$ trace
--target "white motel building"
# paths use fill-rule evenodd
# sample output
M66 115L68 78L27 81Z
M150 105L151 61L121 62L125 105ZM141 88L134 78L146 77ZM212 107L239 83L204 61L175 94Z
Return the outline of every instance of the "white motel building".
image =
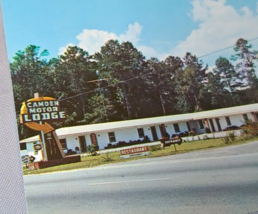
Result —
M56 130L57 135L61 143L64 150L70 150L77 151L77 153L81 153L86 152L86 147L92 144L96 144L99 146L99 150L103 150L109 143L114 144L123 141L127 142L139 140L143 140L146 135L152 141L157 141L164 136L164 133L168 133L171 136L175 134L192 131L197 135L205 133L205 129L209 128L212 135L216 137L222 137L228 134L224 130L228 127L236 126L238 127L244 124L246 120L251 120L257 123L258 117L258 104L250 104L241 106L191 113L156 117L113 122L109 122L97 124L85 125L61 128ZM40 143L39 136L35 136L20 141L21 155L31 155L35 157L37 162L38 161L42 160L42 156L41 151L34 151L33 146ZM188 139L190 140L194 140L193 136ZM238 134L241 132L237 129Z

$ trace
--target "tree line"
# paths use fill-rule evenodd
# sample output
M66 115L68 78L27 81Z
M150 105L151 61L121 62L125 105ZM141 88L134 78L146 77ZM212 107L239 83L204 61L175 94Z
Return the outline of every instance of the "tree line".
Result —
M56 127L98 123L131 119L177 114L215 109L258 102L258 82L255 73L255 62L257 62L257 51L253 50L247 40L239 38L234 46L235 54L229 59L220 56L215 62L215 66L212 70L193 54L187 52L183 58L176 56L169 56L163 61L153 58L148 59L129 42L120 43L115 40L110 40L96 53L90 56L87 51L75 46L69 46L64 53L55 58L48 59L48 50L41 50L38 46L30 45L23 50L16 53L10 65L15 103L18 119L20 108L23 102L33 97L34 93L38 92L43 96L53 97L60 101L62 107L67 113L67 120L62 124L55 124ZM35 133L18 123L20 138L28 137Z

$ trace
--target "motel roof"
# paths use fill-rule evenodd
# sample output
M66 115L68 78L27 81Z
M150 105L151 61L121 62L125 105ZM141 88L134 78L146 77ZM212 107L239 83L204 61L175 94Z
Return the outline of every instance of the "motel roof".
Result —
M186 121L190 121L228 116L243 114L250 112L258 112L258 102L257 104L253 104L234 107L206 111L190 113L165 116L153 117L149 118L128 120L114 122L110 122L95 124L77 126L60 128L56 130L56 132L59 138L64 138L68 136L77 135L82 135L89 134L95 132L101 132L112 131L120 129L129 128L135 127L135 128L139 127L140 128L144 126L151 126L170 123L177 123ZM22 143L27 142L31 142L39 140L39 136L35 136L19 141Z

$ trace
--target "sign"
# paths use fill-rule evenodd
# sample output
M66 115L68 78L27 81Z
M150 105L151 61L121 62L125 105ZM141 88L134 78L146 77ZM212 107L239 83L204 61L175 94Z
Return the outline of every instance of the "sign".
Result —
M173 144L175 148L175 144L181 145L182 141L183 140L179 137L174 137L176 138L172 138L168 139L170 138L165 138L159 139L161 143L161 147L164 148L165 146L169 146Z
M42 132L47 133L53 131L54 129L51 125L46 122L44 124L40 124L35 122L28 122L30 123L26 123L26 126L31 129L38 131L44 131Z
M131 148L120 150L120 157L121 159L134 157L139 156L145 156L150 154L149 147L150 146L145 146L141 147L137 147Z
M180 145L182 143L182 139L180 138L171 138L173 139L166 140L164 143L167 145L176 144Z
M37 144L33 145L34 150L37 151L41 150L42 149L42 145L40 144Z
M52 122L60 120L64 120L66 117L66 115L64 111L60 111L59 108L59 101L55 100L54 98L48 97L39 97L28 100L22 104L22 105L20 117L21 123L25 123L24 124L32 122Z
M38 151L42 150L43 157L43 161L53 160L60 159L65 157L61 144L57 137L53 127L49 123L65 120L66 116L64 111L60 111L59 106L59 101L51 97L39 97L38 93L36 93L34 98L30 99L23 103L20 112L20 122L27 126L29 128L41 132L40 136L42 145L34 145L34 150Z
M21 156L22 162L24 164L28 164L30 160L29 159L29 155L23 155L25 156Z

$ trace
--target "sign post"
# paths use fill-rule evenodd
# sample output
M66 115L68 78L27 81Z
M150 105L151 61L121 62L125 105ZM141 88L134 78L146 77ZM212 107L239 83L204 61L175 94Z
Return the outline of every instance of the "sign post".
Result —
M44 135L44 131L42 130L41 129L40 133L42 141L43 151L43 157L44 161L47 161L48 159L46 149L46 147ZM42 125L42 123L40 120L39 124Z
M43 152L41 153L43 153L42 156L44 161L47 161L48 160L47 155L45 141L44 135L44 131L42 130L41 129L40 133L42 141ZM35 93L34 96L34 98L39 98L39 93ZM42 125L43 124L42 121L39 121L39 124Z
M159 139L161 143L161 147L164 148L164 147L173 145L175 149L176 153L177 151L175 144L176 146L176 144L181 145L182 141L183 140L179 137L174 137L176 138L172 138L168 139L170 138L165 138Z

